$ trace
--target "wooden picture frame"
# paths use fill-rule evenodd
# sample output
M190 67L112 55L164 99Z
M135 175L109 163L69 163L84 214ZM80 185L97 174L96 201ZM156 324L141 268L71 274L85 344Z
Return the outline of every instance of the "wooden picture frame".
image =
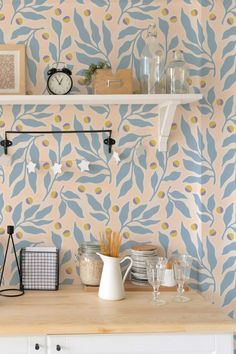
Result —
M0 95L24 95L26 90L25 77L25 45L21 44L20 45L12 44L1 44L0 47Z

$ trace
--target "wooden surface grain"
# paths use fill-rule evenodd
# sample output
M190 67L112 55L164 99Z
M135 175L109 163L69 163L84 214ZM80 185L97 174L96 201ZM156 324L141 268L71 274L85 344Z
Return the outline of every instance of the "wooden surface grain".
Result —
M58 291L52 292L29 292L28 290L24 296L16 298L0 298L0 312L1 316L0 327L0 335L16 335L65 334L108 333L174 333L178 332L187 333L217 333L236 332L236 322L232 320L224 314L215 306L207 303L202 296L194 292L189 292L188 295L191 299L189 303L180 304L171 302L174 294L170 292L162 293L161 297L169 302L164 306L156 306L151 301L151 292L126 292L126 299L119 301L106 301L99 299L96 293L92 293L84 292L81 288L68 286Z

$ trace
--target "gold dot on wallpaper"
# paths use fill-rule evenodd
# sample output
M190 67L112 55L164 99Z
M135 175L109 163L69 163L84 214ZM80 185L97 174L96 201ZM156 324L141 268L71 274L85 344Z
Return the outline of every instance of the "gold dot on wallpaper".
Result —
M134 198L133 199L133 203L136 205L138 205L141 201L140 197L136 197Z
M218 106L222 106L224 104L224 100L220 98L219 97L216 101L216 103Z
M54 227L57 231L58 230L62 228L62 226L60 222L56 222L54 225Z
M187 185L186 187L185 185L185 191L188 192L192 192L192 186L191 185Z
M89 223L85 223L87 224L84 224L84 230L88 231L89 230L91 229L91 225Z
M161 226L163 230L167 230L169 228L169 224L165 222L166 223L162 223Z
M78 188L79 191L83 193L84 191L85 193L86 187L83 185L79 185Z
M216 234L216 230L212 228L212 229L209 230L209 235L211 236L215 236Z
M96 187L95 190L96 195L97 194L101 194L102 193L102 189L100 187Z
M63 130L67 131L71 129L71 125L69 123L65 123L64 125L63 123Z
M54 115L54 120L57 124L58 123L62 121L62 117L60 115L56 115L55 117Z
M234 239L234 234L231 232L227 234L228 241L229 239L230 241Z
M227 125L227 131L231 133L233 132L235 128L234 127L233 125L229 125L228 127Z
M191 229L194 231L198 229L198 225L196 223L192 223L194 224L191 224Z
M18 239L22 239L23 237L23 233L20 231L19 230L16 234L16 236Z
M90 16L91 14L91 10L90 9L86 9L85 11L84 9L84 15L86 16Z
M155 147L157 143L157 141L153 139L151 141L150 139L149 145L153 147Z
M130 130L130 126L127 124L126 124L123 126L123 130L126 132L128 132Z
M200 87L203 88L206 86L206 81L202 80L200 82Z
M151 163L150 164L150 169L154 170L157 169L157 163L153 162Z
M165 192L161 191L159 191L157 195L158 195L158 198L163 199L165 196Z
M174 131L176 130L178 126L177 127L177 123L173 123L171 127L171 130Z
M66 274L70 274L69 275L73 273L73 271L72 267L67 267L65 271L66 271Z
M46 40L49 39L49 33L47 32L45 32L42 34L42 38Z
M10 205L6 205L8 206L5 206L5 211L7 212L11 212L12 211L12 207Z
M49 145L49 140L45 139L42 141L42 145L46 147L50 146Z
M123 20L123 22L125 25L129 25L130 23L130 18L129 17L125 17Z
M126 230L123 234L123 238L125 239L129 239L130 237L130 233L127 231Z
M198 14L198 13L197 9L193 9L191 12L192 17L193 16L197 16Z
M215 121L211 121L209 124L210 129L211 128L215 128L216 126L216 122Z
M22 124L18 124L16 127L17 132L18 131L22 131L23 129L23 125Z
M63 18L63 22L68 23L72 20L71 19L70 16L64 16Z
M176 160L174 161L173 162L173 166L175 167L179 167L180 165L180 161Z
M67 53L66 55L66 59L70 61L70 59L71 61L73 57L72 53Z
M46 64L47 63L50 61L50 56L49 55L45 55L44 57L43 55L43 60Z
M200 190L200 194L203 195L207 194L206 193L206 189L205 188L201 188Z
M198 117L194 116L192 118L191 116L191 121L194 125L195 124L198 122Z
M66 163L66 167L71 168L73 165L73 161L71 160L67 160Z
M59 8L56 8L54 12L56 16L60 16L62 12L63 11Z
M29 205L31 205L33 202L33 198L31 197L27 197L26 199L26 203Z
M224 212L224 208L220 206L216 208L216 211L218 214L222 214Z
M169 10L166 8L165 8L161 10L161 12L163 16L167 16L169 14Z
M175 237L177 237L177 233L178 235L177 230L171 230L170 232L170 236L174 238Z
M5 126L5 122L2 120L0 120L0 128L3 128Z
M3 235L5 233L5 229L1 227L0 230L0 235Z
M89 116L85 116L87 117L84 117L84 123L88 124L89 123L91 122L91 118Z
M209 16L209 20L213 21L216 20L216 15L213 13L212 12Z
M112 205L112 211L114 212L118 212L119 210L119 206L118 205L114 205L113 207Z
M23 24L24 20L22 18L18 17L17 19L16 17L16 23L19 25Z
M50 197L54 199L58 197L58 193L56 191L52 191L50 194Z
M105 20L110 21L112 20L112 15L109 13L108 12L105 16Z
M170 19L170 20L172 23L176 23L177 21L178 20L176 16L172 16Z
M63 236L66 237L66 238L71 236L71 234L70 230L67 230L63 231Z
M43 163L42 168L45 170L49 170L50 168L50 164L48 162L44 162L46 163Z
M227 20L227 22L229 25L233 25L235 21L233 17L229 17Z
M4 13L0 13L0 21L1 21L5 20L5 16Z

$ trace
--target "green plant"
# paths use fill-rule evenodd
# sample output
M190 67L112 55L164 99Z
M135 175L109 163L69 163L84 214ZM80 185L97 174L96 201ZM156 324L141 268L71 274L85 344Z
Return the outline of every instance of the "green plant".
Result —
M92 81L92 78L97 69L111 69L111 67L107 62L103 61L102 61L97 64L91 64L87 70L84 70L85 76L84 81L84 85L90 85Z

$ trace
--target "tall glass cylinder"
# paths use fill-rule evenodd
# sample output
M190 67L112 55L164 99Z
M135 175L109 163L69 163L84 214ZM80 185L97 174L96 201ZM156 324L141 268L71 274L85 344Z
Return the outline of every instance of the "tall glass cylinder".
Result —
M164 70L163 59L163 55L160 49L159 44L157 40L157 28L155 24L151 24L148 28L147 34L146 43L141 55L140 67L140 71L141 93L144 94L148 94L163 93L162 81L162 77Z
M167 93L172 94L181 94L188 93L189 91L189 86L188 82L189 76L189 71L187 66L184 60L183 53L183 51L179 50L175 51L173 51L173 59L170 63L167 69L166 78L166 89Z

